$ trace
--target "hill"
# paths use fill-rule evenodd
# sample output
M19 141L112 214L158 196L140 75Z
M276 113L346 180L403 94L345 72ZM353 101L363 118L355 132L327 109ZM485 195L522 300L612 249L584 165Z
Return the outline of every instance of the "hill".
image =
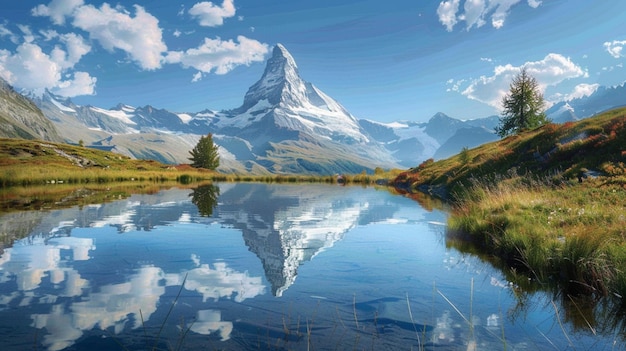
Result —
M624 174L624 162L626 162L626 107L609 111L597 116L575 122L569 122L562 124L549 124L539 128L470 149L443 160L435 161L429 160L399 175L393 182L396 187L408 190L426 191L447 198L458 188L469 184L471 179L514 173L518 175L532 174L538 177L546 177L559 176L566 180L598 174L618 177Z
M391 183L404 192L422 191L448 200L453 205L448 224L447 244L478 254L502 268L510 281L536 289L555 287L569 295L590 295L596 297L616 297L621 305L626 294L626 273L623 269L626 264L626 219L624 215L626 198L626 109L622 107L582 121L548 125L475 148L441 161L428 161L399 175Z
M15 185L30 185L52 183L100 183L143 180L150 181L182 181L196 179L211 179L216 173L207 170L195 169L187 165L177 166L168 165L152 160L138 160L112 152L84 147L38 140L14 139L8 139L0 138L0 186L7 187Z

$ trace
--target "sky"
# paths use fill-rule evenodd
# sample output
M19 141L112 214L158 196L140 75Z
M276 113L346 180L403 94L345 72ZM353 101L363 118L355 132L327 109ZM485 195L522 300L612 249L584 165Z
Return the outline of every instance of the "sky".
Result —
M404 120L422 122L439 112L462 120L500 114L502 96L507 93L511 80L522 66L537 79L548 105L592 93L600 86L616 86L626 82L626 1L556 0L297 0L226 0L208 1L186 0L127 0L111 1L89 0L5 0L0 3L0 75L19 91L50 92L72 99L75 104L110 108L122 103L137 107L148 105L176 112L199 112L206 109L225 110L239 107L248 88L260 79L273 47L279 43L285 46L297 63L301 77L334 98L357 118L388 122Z

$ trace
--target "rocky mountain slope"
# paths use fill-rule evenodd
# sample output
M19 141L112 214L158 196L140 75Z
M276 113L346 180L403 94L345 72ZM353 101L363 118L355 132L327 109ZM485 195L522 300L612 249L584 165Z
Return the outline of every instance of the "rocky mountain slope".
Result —
M28 99L13 90L4 80L0 78L0 137L32 139L41 139L51 141L63 141L54 125L43 114L40 109Z

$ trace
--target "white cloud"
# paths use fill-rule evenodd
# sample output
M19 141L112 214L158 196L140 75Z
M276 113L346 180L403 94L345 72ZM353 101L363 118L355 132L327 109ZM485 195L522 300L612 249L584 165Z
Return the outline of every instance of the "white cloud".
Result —
M445 83L450 87L445 90L448 92L457 92L461 91L461 86L467 81L463 79L459 80L450 79Z
M76 8L84 4L83 0L52 0L48 6L41 4L31 10L32 16L45 16L50 17L53 23L59 25L64 25L66 17L70 16Z
M95 86L98 79L90 76L88 72L79 72L81 71L73 73L73 79L59 82L55 88L51 89L53 93L63 96L68 97L73 97L83 95L95 95Z
M510 64L495 67L493 76L482 76L478 79L474 79L461 93L471 99L485 103L499 110L503 96L508 93L510 83L514 76L518 74L521 67L525 67L530 75L536 78L539 84L539 87L543 92L547 86L555 86L567 79L588 76L587 72L567 58L559 54L550 53L543 59L539 61L528 62L520 66L514 66Z
M497 29L501 28L504 24L504 22L509 13L511 7L522 0L492 0L489 7L486 12L488 12L493 9L494 11L491 18L492 20L492 26Z
M448 0L440 2L437 12L440 22L445 26L447 31L452 31L454 26L459 22L466 21L466 30L470 31L473 27L480 28L490 19L492 26L497 29L501 28L509 14L512 7L523 0L465 0L463 4L463 13L459 13L460 3L461 0ZM541 5L541 1L537 0L528 0L528 5L533 8L537 8Z
M542 3L542 1L540 0L528 0L528 5L533 8L535 8L539 7Z
M237 38L238 43L231 40L225 41L219 39L213 39L205 38L204 42L197 48L189 49L185 51L176 51L168 52L165 61L168 63L179 63L185 67L191 67L203 73L209 73L213 71L217 74L226 74L238 65L248 65L254 62L263 61L266 53L269 51L268 45L239 35Z
M447 31L452 31L457 22L456 14L459 8L460 0L448 0L446 1L442 1L439 5L437 11L438 16L441 23L446 27Z
M201 26L215 27L223 24L225 18L229 18L234 16L236 12L234 4L234 0L224 0L221 7L215 5L211 2L200 2L195 4L188 12L192 17L196 18Z
M19 39L17 35L16 35L4 25L2 24L0 24L0 38L4 37L8 37L11 42L15 44L17 44L19 43Z
M207 39L198 47L185 50L168 52L158 19L138 5L134 5L134 14L120 5L113 6L105 2L99 7L89 4L85 4L84 0L50 0L48 4L34 7L31 11L32 16L49 17L54 24L61 25L69 23L76 28L87 32L91 40L110 52L120 51L126 54L128 59L144 70L157 70L167 63L198 69L192 80L197 82L207 73L226 74L238 65L248 65L253 62L262 61L269 50L267 45L240 35L236 40ZM67 97L95 93L96 78L85 72L73 70L76 64L93 49L88 41L77 33L60 34L56 29L41 29L35 35L28 25L18 25L22 38L12 32L4 25L0 23L0 38L7 37L18 46L14 51L0 49L0 75L15 87L39 93L46 89ZM225 0L219 6L207 1L196 3L188 12L203 26L217 26L223 24L224 19L235 16L234 0ZM50 49L43 50L36 40L45 41ZM175 38L190 33L173 30ZM186 10L181 5L181 15Z
M17 26L23 34L23 38L25 42L31 43L34 42L35 38L29 26L25 25L22 25L18 24Z
M197 82L201 80L203 76L201 71L200 73L200 71L195 74L194 75L192 79L192 82Z
M113 8L107 3L103 3L99 9L91 5L81 6L74 11L73 25L88 32L91 38L96 40L107 50L111 52L115 49L119 49L127 53L142 69L151 70L160 68L163 55L167 48L162 39L162 31L158 24L158 20L140 6L135 5L135 17L131 17L129 13L120 7Z
M467 30L474 26L479 28L485 24L484 16L487 5L485 0L466 0L464 6L465 13L459 18L462 19L467 23Z
M61 67L46 54L42 50L38 45L30 43L24 43L19 46L14 54L4 50L3 54L0 53L0 75L12 85L29 90L39 90L56 86L61 77L60 73Z
M626 46L626 40L618 41L620 40L615 40L611 42L606 42L605 41L604 46L607 51L612 57L617 58L626 57L626 53L624 51L624 46Z
M584 97L592 95L600 86L599 84L590 84L582 83L584 84L580 84L575 87L573 92L565 96L563 100L569 101L575 99Z
M79 62L82 57L91 51L91 46L85 41L83 37L74 33L66 33L58 36L59 40L66 45L67 52L57 47L53 50L52 55L53 59L64 69L68 69L73 68L75 64Z
M73 79L63 80L62 75L78 61L89 49L77 35L66 35L64 39L68 48L67 52L57 46L52 51L50 55L46 54L38 45L26 42L17 47L16 52L12 53L7 50L0 51L0 76L15 87L32 91L36 93L41 93L46 89L57 92L62 95L70 97L94 93L96 79L83 72L74 72Z

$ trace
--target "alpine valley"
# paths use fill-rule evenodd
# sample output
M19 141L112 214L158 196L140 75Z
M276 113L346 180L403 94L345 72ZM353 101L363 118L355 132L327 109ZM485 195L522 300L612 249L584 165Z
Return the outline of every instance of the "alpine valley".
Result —
M149 106L133 107L121 103L112 108L76 105L70 100L46 92L40 96L23 96L15 92L2 81L0 92L0 118L9 127L0 129L0 137L18 137L81 143L85 146L109 150L138 159L152 159L169 164L188 163L189 153L201 136L212 132L214 142L219 146L220 160L219 171L230 173L234 172L307 174L324 174L372 172L375 167L387 168L405 168L412 167L429 158L441 159L455 154L465 147L471 148L499 138L494 134L494 128L498 123L498 116L472 120L459 120L438 112L427 123L407 122L383 123L356 118L339 103L300 77L295 60L283 45L276 44L261 78L249 88L240 107L227 111L173 112ZM556 121L584 118L609 107L603 105L602 101L610 101L610 96L623 94L623 87L601 89L603 97L590 105L585 102L593 96L564 104L556 105L546 113ZM35 116L29 119L20 116Z

